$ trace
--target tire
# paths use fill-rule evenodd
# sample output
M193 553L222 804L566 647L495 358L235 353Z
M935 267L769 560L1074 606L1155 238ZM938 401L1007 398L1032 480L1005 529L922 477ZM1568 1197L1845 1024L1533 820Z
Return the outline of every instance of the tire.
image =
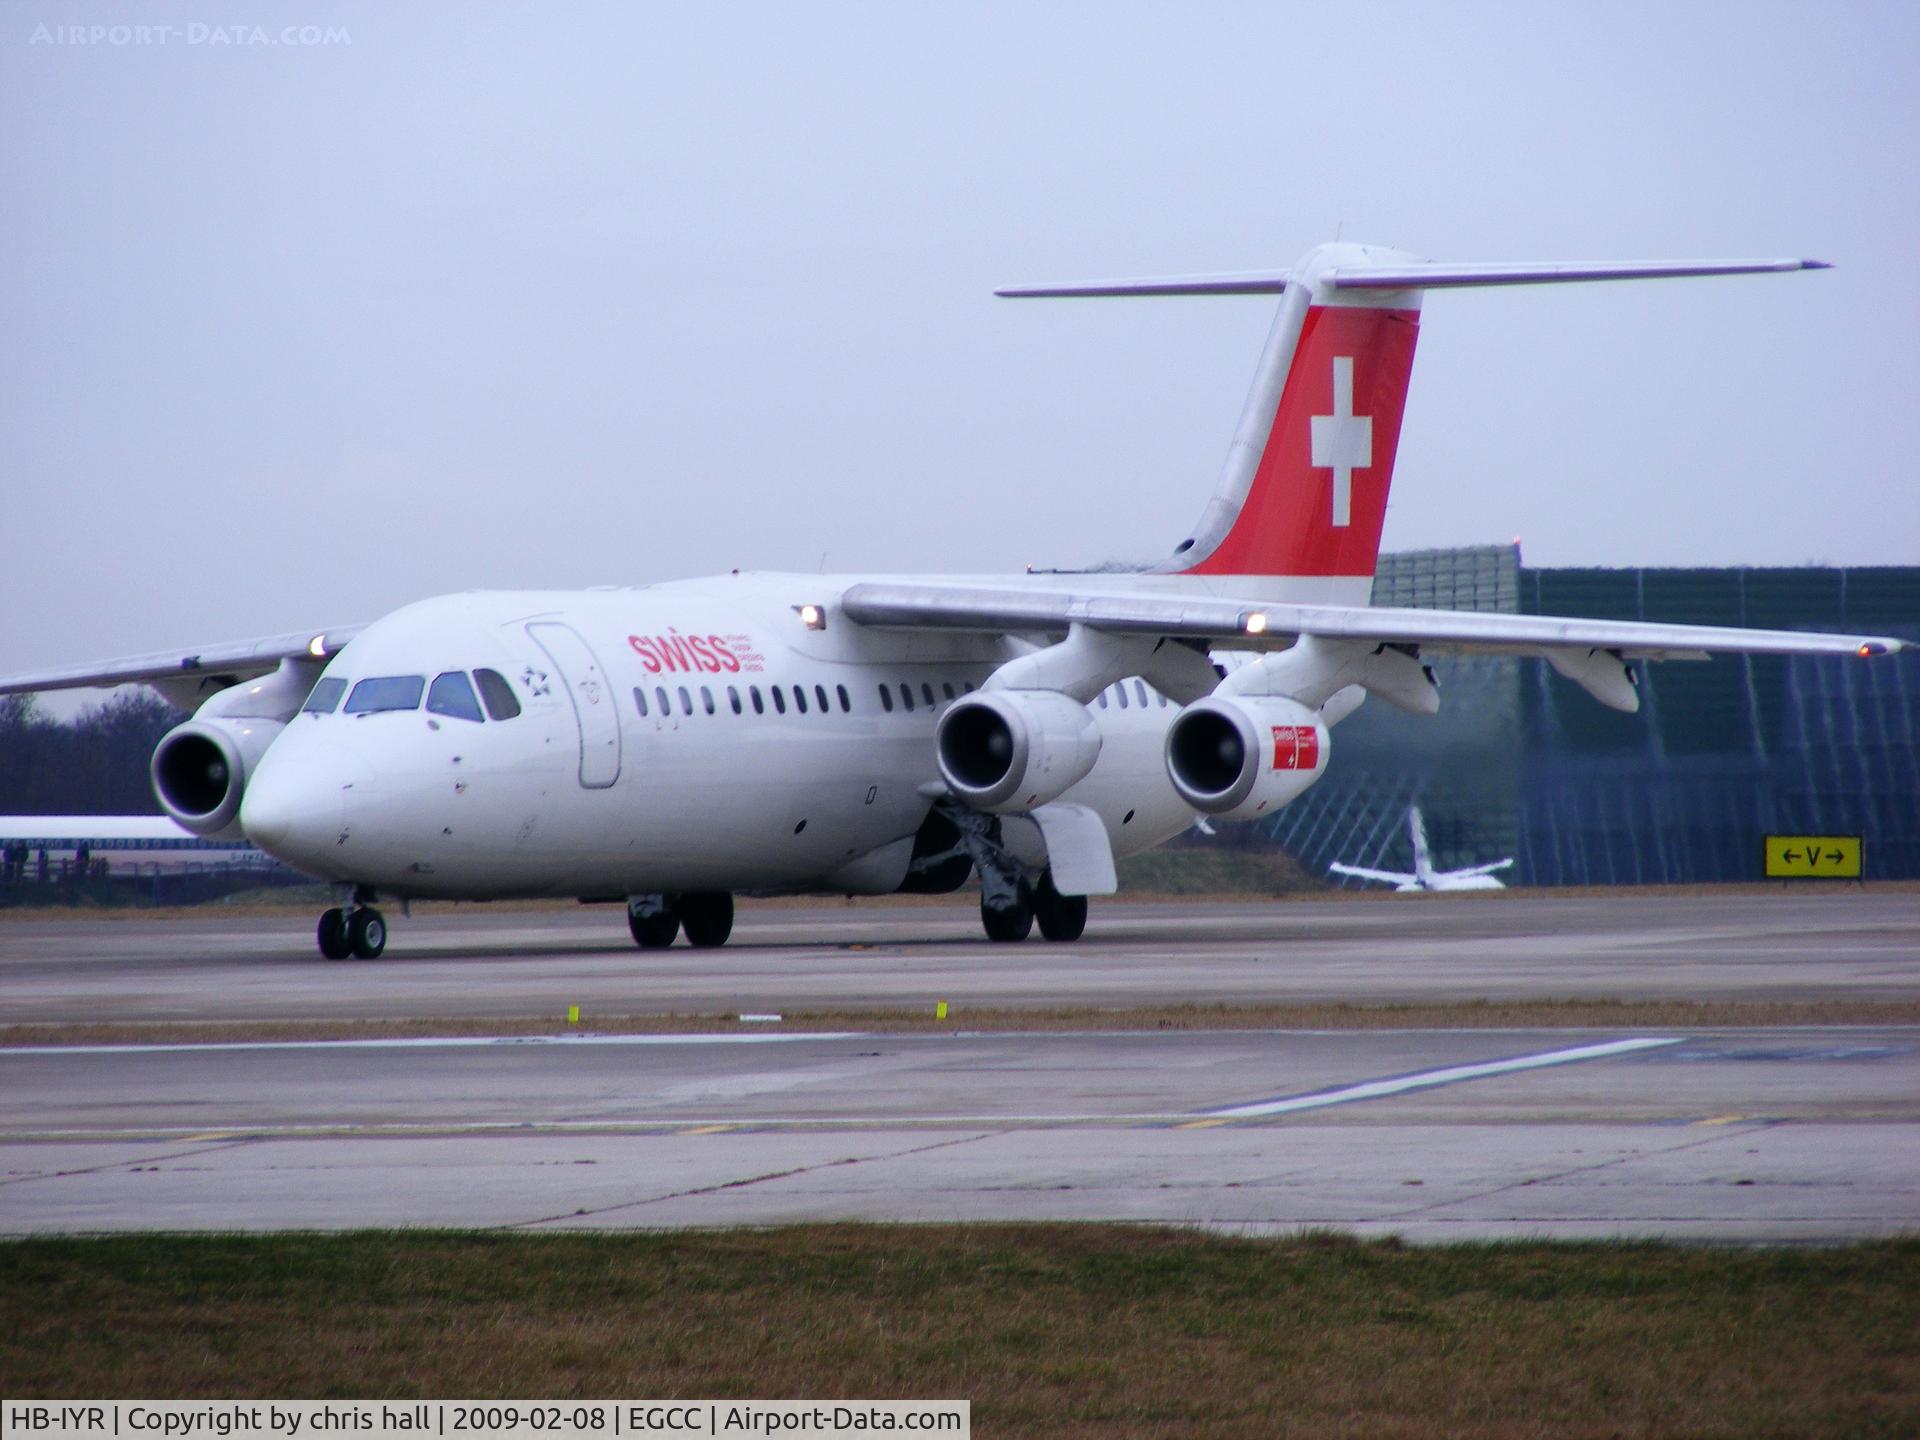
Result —
M1033 908L1042 936L1049 942L1070 942L1078 940L1084 934L1088 913L1088 900L1086 896L1061 896L1054 887L1049 873L1043 877L1035 894Z
M319 950L325 958L332 961L340 961L349 958L353 952L347 933L347 919L344 911L336 907L324 911L319 920L317 934Z
M677 897L676 908L690 944L699 948L713 948L723 945L730 936L734 918L733 896L727 892L694 892Z
M681 924L679 916L670 908L650 915L642 916L629 911L629 927L636 944L644 949L662 949L670 947L679 933Z
M982 925L990 941L1007 943L1025 940L1032 931L1034 920L1033 908L1023 899L1003 908L991 908L983 902L981 906Z
M346 927L348 941L353 955L361 959L378 959L384 950L387 940L387 926L379 911L370 907L364 907L356 910L348 917Z

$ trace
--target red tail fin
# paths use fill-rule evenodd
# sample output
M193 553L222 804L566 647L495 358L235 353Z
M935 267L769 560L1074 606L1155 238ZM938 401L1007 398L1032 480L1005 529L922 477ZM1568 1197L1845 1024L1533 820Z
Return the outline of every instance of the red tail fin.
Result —
M1369 577L1374 573L1418 330L1418 310L1369 306L1309 304L1250 483L1226 534L1184 573Z
M1374 572L1416 341L1421 294L1428 289L1756 273L1826 268L1822 262L1796 259L1699 261L1435 263L1396 251L1338 242L1314 247L1293 270L1026 286L997 291L1008 296L1115 296L1282 295L1281 303L1215 494L1191 534L1154 573L1315 578L1336 583L1314 587L1320 594L1349 594L1345 603L1362 603Z

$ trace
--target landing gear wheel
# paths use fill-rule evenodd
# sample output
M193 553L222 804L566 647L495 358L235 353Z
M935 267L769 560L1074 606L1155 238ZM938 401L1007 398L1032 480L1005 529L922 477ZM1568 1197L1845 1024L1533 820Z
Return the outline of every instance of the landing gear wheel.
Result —
M730 936L734 916L734 901L729 892L695 892L678 896L676 908L690 944L701 949L722 946Z
M387 938L387 926L379 911L370 907L363 907L353 911L346 921L347 938L353 955L362 959L376 959L383 953Z
M1033 908L1042 936L1049 942L1071 942L1079 939L1084 932L1088 913L1088 901L1085 895L1063 896L1055 889L1049 872L1043 876L1034 896Z
M637 945L644 949L662 949L670 947L679 933L681 924L680 918L672 909L663 909L652 914L644 915L629 910L629 928Z
M346 960L352 953L352 947L348 937L347 917L343 909L336 907L324 911L319 920L317 934L319 949L324 957L332 961Z
M1035 912L1024 896L1012 904L1002 907L991 907L983 901L981 907L981 920L987 937L994 942L1017 942L1027 939L1033 927Z

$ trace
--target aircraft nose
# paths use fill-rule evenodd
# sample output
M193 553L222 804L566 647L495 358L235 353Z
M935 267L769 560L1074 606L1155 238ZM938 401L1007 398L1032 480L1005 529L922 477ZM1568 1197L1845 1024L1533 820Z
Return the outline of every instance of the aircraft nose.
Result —
M248 839L266 853L298 869L323 876L328 872L327 856L336 849L344 820L345 798L362 779L362 768L346 752L309 744L298 746L298 753L282 753L276 743L245 786L240 812L240 824Z

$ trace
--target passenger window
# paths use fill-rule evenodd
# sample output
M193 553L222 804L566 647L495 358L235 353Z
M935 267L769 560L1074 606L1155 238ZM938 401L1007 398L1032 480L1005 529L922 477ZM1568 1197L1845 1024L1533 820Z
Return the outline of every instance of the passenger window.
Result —
M956 700L956 693L951 682L943 682L941 688L946 700L950 702Z
M477 723L484 722L480 704L465 672L456 671L442 673L435 678L428 692L426 707L429 713L440 714Z
M521 713L521 707L510 683L497 672L491 669L482 668L474 670L473 677L477 684L489 718L497 722L514 718Z
M1126 687L1123 681L1114 687L1116 697L1119 708L1129 708L1129 701Z
M648 717L648 704L643 687L634 687L633 696L638 714L643 718Z
M705 714L712 715L716 714L716 704L711 688L707 686L701 686L700 693Z
M903 681L899 687L904 706L909 713L916 709L911 687Z
M808 708L805 686L796 684L793 691L795 707L798 713L805 714Z
M314 686L302 707L303 711L316 714L330 714L337 708L347 688L347 680L338 677L322 679Z
M425 684L424 676L415 675L363 679L353 687L345 707L346 713L359 714L412 710L419 708Z
M823 685L815 684L814 691L820 713L826 714L830 707L826 691Z
M1147 689L1143 680L1137 680L1134 682L1137 701L1141 708L1147 708L1149 704Z
M922 695L927 708L933 709L936 704L934 692L930 683L923 682L921 686Z
M762 694L757 686L749 686L749 696L753 711L757 715L763 715L765 711Z
M659 712L662 717L670 717L672 713L671 704L667 692L664 687L656 687L655 696Z
M782 688L777 685L769 687L775 712L783 716L786 712L786 704Z
M729 684L727 691L730 706L732 713L739 715L743 713L742 701L737 687Z
M1109 699L1107 690L1102 689L1097 698L1097 702L1100 708L1109 708Z
M851 710L850 696L845 686L837 684L835 688L841 711L849 714Z
M682 715L691 717L693 711L692 701L688 689L684 686L676 687Z
M877 687L883 711L887 713L893 713L894 705L890 689L883 683Z

